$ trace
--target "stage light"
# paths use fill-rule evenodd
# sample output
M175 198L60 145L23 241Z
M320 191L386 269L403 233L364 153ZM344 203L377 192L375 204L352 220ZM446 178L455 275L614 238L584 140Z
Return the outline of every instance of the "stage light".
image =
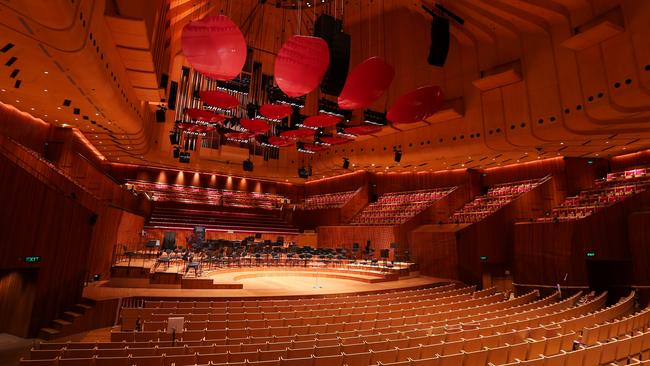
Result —
M253 162L249 159L243 161L243 169L244 171L248 171L252 172L254 168L254 166Z
M349 159L347 158L343 158L343 163L342 165L343 169L349 169L349 164L350 166Z

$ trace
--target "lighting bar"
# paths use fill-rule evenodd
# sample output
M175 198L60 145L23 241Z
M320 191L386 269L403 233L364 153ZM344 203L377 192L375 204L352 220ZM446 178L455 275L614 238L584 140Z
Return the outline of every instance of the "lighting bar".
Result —
M363 122L366 123L379 126L385 126L389 123L388 122L386 118L386 113L379 112L368 109L366 109L363 113Z
M288 96L282 92L282 90L277 87L273 86L268 86L268 97L271 103L277 103L286 104L295 107L303 108L305 104L306 97L305 96L294 98Z
M223 91L232 92L244 95L248 95L250 88L250 78L243 78L239 77L232 80L226 81L217 81L217 89Z
M351 120L352 112L348 110L344 110L339 108L337 103L324 98L320 98L318 104L319 113L321 113L339 117L344 118L348 122Z

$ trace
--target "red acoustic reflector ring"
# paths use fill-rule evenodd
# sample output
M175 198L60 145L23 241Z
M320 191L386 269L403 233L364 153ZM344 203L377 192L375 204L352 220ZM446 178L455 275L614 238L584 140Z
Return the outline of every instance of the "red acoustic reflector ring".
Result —
M364 108L368 106L380 98L385 92L391 84L395 74L393 67L380 58L376 57L372 57L364 61L352 70L347 79L344 87L338 99L339 108L348 110Z
M279 147L284 147L293 146L295 143L292 141L285 138L280 137L276 136L271 136L268 141L269 144Z
M199 92L200 99L205 103L213 107L223 109L231 109L235 108L240 105L238 99L234 96L225 92L217 90L204 90Z
M302 123L305 126L316 128L320 128L329 127L335 126L341 119L341 117L334 116L325 114L320 115L312 116L305 119Z
M344 129L344 132L348 134L359 135L367 135L377 133L381 131L382 127L381 126L371 125L362 125L358 126L350 127Z
M259 119L252 119L242 118L239 123L247 130L252 133L262 133L266 132L270 130L270 125L266 121Z
M291 97L298 97L306 94L318 87L329 65L329 49L326 41L321 38L316 37L295 35L288 39L279 51L275 61L274 76L279 88L287 95Z
M224 135L227 139L246 140L247 140L254 136L253 134L245 132L231 132L229 133L225 133Z
M200 20L191 22L184 26L181 36L181 45L183 53L192 67L209 78L220 80L231 80L241 73L247 54L246 42L238 26L229 18L223 15L208 16Z
M304 144L303 147L306 150L317 152L324 151L328 149L328 146L324 145L312 144Z
M320 140L321 142L326 143L332 145L338 145L346 143L353 141L352 139L340 137L321 137Z
M291 130L285 131L280 134L281 137L295 139L306 138L310 137L314 135L316 131L311 129L307 129L299 128L301 129Z
M284 104L265 104L261 106L259 111L261 115L267 118L272 119L278 120L289 116L292 114L292 110L291 106Z
M387 114L387 119L395 124L406 123L415 123L421 121L437 112L441 108L444 101L443 92L439 86L425 86L414 90L402 96L392 105Z
M212 123L216 123L223 122L226 118L226 116L218 114L213 113L209 111L193 108L185 109L185 113L190 119L195 120Z

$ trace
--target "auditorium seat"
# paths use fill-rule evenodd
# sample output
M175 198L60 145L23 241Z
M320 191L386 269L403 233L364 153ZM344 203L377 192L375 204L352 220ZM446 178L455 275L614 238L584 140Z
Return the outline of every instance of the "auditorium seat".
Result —
M479 221L511 202L519 196L533 189L551 178L547 176L541 179L537 179L499 184L490 187L485 195L481 195L476 197L460 209L453 213L448 220L449 223L474 223Z
M376 202L371 203L367 206L351 220L351 224L356 225L397 225L402 224L428 208L436 202L455 190L455 187L424 190L387 193L380 196Z
M344 192L340 192L323 194L315 195L310 195L306 197L302 206L303 210L311 210L324 209L339 208L341 207L350 200L356 191L348 191Z
M646 168L610 173L604 179L599 179L594 182L594 188L581 191L576 196L568 197L559 206L554 208L543 217L537 219L541 222L566 221L577 220L591 215L607 207L646 190L650 185L650 169Z

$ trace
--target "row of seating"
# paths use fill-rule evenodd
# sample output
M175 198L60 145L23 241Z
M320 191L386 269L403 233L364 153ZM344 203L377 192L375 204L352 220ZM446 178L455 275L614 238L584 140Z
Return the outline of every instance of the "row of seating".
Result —
M201 204L218 205L235 207L277 209L287 200L285 196L269 193L225 190L201 187L182 185L150 182L137 180L127 180L127 187L131 187L140 192L147 192L155 201L164 202L169 201L193 204Z
M546 177L541 179L530 180L506 183L495 185L489 188L487 194L477 196L470 202L466 204L460 209L453 213L447 222L454 223L474 223L480 221L507 204L511 202L520 195L529 191L550 178Z
M650 187L650 174L646 174L646 168L619 172L609 173L605 179L596 180L594 184L596 188L581 191L578 195L569 197L557 207L555 207L543 217L537 219L541 222L566 221L571 221L581 219L589 216L611 205L644 191Z
M150 216L145 223L145 229L161 227L168 228L179 228L192 229L197 226L202 226L209 230L234 230L256 232L274 232L280 234L295 234L299 230L283 220L278 211L252 212L238 212L214 210L207 210L188 207L167 207L156 204Z
M344 192L340 192L316 195L311 195L306 197L303 205L303 209L308 210L324 209L335 208L340 208L351 199L355 192L356 191L348 191Z
M253 365L258 361L289 365L308 365L325 364L344 365L390 364L394 362L417 362L421 360L437 360L436 365L454 365L458 364L475 365L483 365L489 362L500 364L507 362L521 362L520 360L538 360L560 354L567 354L572 346L575 333L559 334L553 332L560 328L550 329L544 328L545 333L536 335L542 339L525 339L517 338L518 332L511 332L507 334L498 334L499 342L485 342L486 337L474 339L461 339L444 343L434 343L426 342L411 346L409 342L389 340L371 344L367 343L343 349L344 345L315 344L312 349L306 348L246 351L235 349L220 353L206 354L196 351L193 355L181 354L179 348L154 349L155 352L142 350L127 350L131 356L114 357L109 361L121 364L148 364L163 365L166 359L176 361L181 365L185 362L208 362L227 364L242 362ZM59 355L59 362L73 361L65 357L87 355L95 349ZM647 310L635 318L637 326L643 328L647 327ZM93 353L94 359L86 358L90 362L105 364L108 360ZM634 324L629 316L625 321ZM73 360L83 362L84 358ZM619 303L626 303L629 298ZM593 314L590 318L595 321Z
M455 187L450 188L444 188L425 190L387 193L379 197L377 201L372 203L367 206L351 220L351 224L356 225L391 225L402 224L429 207L436 201L441 199L453 191Z

